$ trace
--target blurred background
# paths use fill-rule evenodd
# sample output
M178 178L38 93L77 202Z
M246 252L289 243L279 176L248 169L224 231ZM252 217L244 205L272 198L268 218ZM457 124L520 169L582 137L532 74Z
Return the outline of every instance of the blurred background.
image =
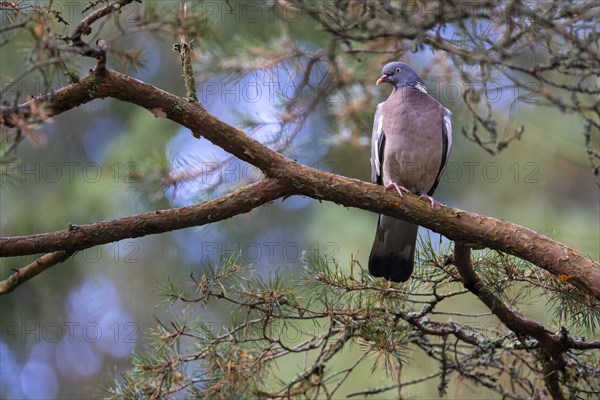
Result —
M537 94L519 92L498 76L494 93L489 94L500 133L523 129L521 137L497 154L491 154L461 132L472 128L473 121L461 95L470 88L451 73L446 55L423 48L399 52L368 52L343 59L341 71L331 65L332 53L313 60L310 55L329 52L333 39L307 15L297 11L282 22L281 10L264 2L211 1L192 9L203 16L192 33L199 100L211 113L304 164L346 176L369 181L370 133L375 106L389 95L391 87L374 85L385 62L397 59L411 64L422 76L430 93L454 113L454 141L449 163L434 197L448 205L524 225L599 260L600 224L600 194L584 147L584 122L578 115L559 113L555 108L542 106ZM366 266L376 223L375 214L294 196L222 222L144 238L126 240L85 250L0 298L0 398L95 398L100 387L129 368L132 352L146 349L147 330L181 310L158 306L162 299L156 292L160 282L169 280L183 287L191 275L201 276L208 262L229 253L239 253L257 274L267 274L277 266L299 270L303 254L319 251L337 259L343 268L349 268L352 254ZM158 209L191 205L229 192L261 177L260 171L235 159L205 139L196 140L189 131L133 105L106 99L92 102L58 116L40 126L35 140L24 140L0 177L0 236L18 236L64 229L70 224L86 224ZM175 27L163 27L120 34L120 29L135 26L149 15L180 6L179 1L132 3L115 19L109 18L99 36L112 39L108 66L174 94L185 96L179 56L173 49ZM12 82L25 68L35 28L2 38L11 41L0 48L0 72L5 103L19 103L45 90L36 72ZM68 34L88 2L54 2L72 26L56 28ZM36 257L0 259L0 276L4 278ZM194 311L217 326L228 319L231 310L206 308ZM406 388L406 395L422 398L438 398L436 385L422 384ZM552 324L544 302L525 307L528 316ZM409 376L417 376L429 367L425 358L417 355L411 360ZM391 381L383 372L363 371L372 386ZM79 59L75 70L82 76L94 65L91 60ZM55 89L69 83L62 73L49 78ZM364 388L365 381L350 382L348 390ZM460 34L450 24L444 35L449 38ZM466 298L460 307L475 307L475 298ZM447 240L422 229L436 243ZM268 66L278 52L285 61ZM293 114L291 122L281 123L284 112ZM292 367L280 366L283 374L292 374ZM4 10L2 24L10 22Z

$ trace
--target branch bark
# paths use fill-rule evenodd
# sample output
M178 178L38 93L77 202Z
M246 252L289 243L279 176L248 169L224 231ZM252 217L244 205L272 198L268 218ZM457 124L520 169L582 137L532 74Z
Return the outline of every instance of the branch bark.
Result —
M191 227L203 225L246 213L259 206L280 198L290 191L290 187L285 182L269 179L265 179L235 191L225 196L193 206L153 211L117 219L82 225L76 225L70 224L67 229L50 233L6 238L1 238L0 255L4 257L20 255L28 255L44 252L50 252L60 249L70 251L78 251L94 246L118 241L127 238L134 238Z
M67 260L73 253L72 251L61 250L44 255L31 263L17 270L6 279L0 282L0 295L7 294L11 292L19 286L42 272L54 266Z
M380 186L340 176L301 165L264 145L207 112L201 105L173 95L153 86L112 70L107 70L102 74L89 74L79 82L61 89L56 92L37 97L13 109L6 107L0 107L5 126L16 126L20 117L32 115L32 109L44 109L44 117L54 116L95 99L109 97L136 104L149 110L155 115L161 115L190 129L195 137L203 136L233 155L259 168L272 180L260 183L269 188L263 197L260 193L266 189L252 186L254 195L250 196L233 194L199 205L205 212L202 217L182 213L186 209L176 209L153 212L131 217L89 225L76 229L22 237L0 238L0 256L5 257L54 251L80 249L103 243L212 222L219 219L206 216L219 214L224 219L266 203L280 197L296 194L389 215L415 223L442 234L452 240L473 243L510 254L530 262L556 275L572 275L568 282L600 300L600 264L571 248L529 229L512 223L446 206L429 207L429 203L407 194L402 200L395 194L383 192ZM165 212L170 213L162 225L148 224L145 218ZM226 207L227 201L235 201L242 211ZM97 228L102 228L106 238L98 234ZM221 212L222 207L229 209L229 213Z

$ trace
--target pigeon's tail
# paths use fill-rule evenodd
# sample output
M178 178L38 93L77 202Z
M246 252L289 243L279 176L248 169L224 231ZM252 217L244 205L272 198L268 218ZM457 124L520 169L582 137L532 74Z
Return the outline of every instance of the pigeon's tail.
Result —
M369 259L369 273L375 277L382 277L395 282L403 282L408 280L413 270L414 258L417 237L418 225L410 223L391 217L380 215L378 221L375 238Z

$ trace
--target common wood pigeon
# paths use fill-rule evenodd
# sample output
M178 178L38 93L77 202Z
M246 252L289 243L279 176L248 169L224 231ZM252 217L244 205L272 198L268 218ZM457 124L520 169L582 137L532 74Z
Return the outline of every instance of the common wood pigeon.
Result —
M378 104L375 115L372 137L371 160L372 182L386 186L385 191L395 187L401 198L404 192L415 193L430 201L433 208L435 202L431 197L439 181L440 176L447 161L452 144L452 113L427 93L423 81L409 65L401 62L393 62L384 66L381 76L376 83L389 82L393 87L393 91L385 102ZM403 282L408 280L413 270L418 225L384 215L379 215L375 238L369 259L369 272L376 277L382 277L395 282Z

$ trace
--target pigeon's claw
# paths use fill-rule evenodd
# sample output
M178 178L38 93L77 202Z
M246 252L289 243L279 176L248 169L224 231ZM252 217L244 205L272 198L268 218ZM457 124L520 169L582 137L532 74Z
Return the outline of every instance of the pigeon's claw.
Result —
M419 199L425 199L429 201L431 205L431 208L434 208L434 206L436 203L441 204L443 203L436 202L432 197L427 194L421 194L419 197Z
M410 193L412 192L408 189L394 182L385 187L384 192L386 192L391 189L394 188L396 189L400 197L400 198L404 198L404 196L403 192L406 193Z

